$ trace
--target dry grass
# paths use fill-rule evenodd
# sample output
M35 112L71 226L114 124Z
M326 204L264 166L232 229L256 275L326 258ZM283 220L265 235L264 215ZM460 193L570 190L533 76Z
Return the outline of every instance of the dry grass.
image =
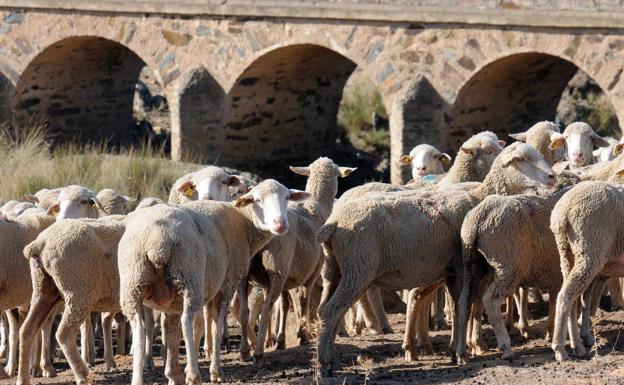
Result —
M28 129L20 128L13 125L5 125L0 131L0 199L3 202L12 199L21 199L25 193L33 193L42 188L51 188L71 184L80 184L97 191L103 188L112 188L132 196L153 196L166 199L170 187L179 176L187 172L197 169L197 165L172 161L166 157L163 151L154 150L149 144L137 149L122 150L112 155L105 146L79 146L70 144L49 148L49 140L45 137L43 124L32 124Z

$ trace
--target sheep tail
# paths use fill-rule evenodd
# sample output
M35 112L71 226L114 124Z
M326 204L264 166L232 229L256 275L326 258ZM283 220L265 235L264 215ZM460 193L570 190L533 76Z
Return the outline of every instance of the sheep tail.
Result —
M157 269L161 269L165 267L168 263L170 259L171 255L171 247L168 242L164 242L149 249L146 253L148 261Z
M42 267L41 260L41 255L45 246L45 241L35 240L30 243L23 248L23 253L25 258L30 261L34 261L36 267Z
M328 242L335 231L337 227L337 223L326 223L319 229L316 235L316 241L319 243L326 243Z

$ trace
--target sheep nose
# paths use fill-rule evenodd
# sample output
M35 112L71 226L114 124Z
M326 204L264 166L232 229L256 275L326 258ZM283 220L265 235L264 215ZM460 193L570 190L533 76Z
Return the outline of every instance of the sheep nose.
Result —
M583 154L581 152L575 151L576 152L572 152L572 157L575 159L581 159L583 158Z
M274 226L274 230L278 233L284 233L287 229L288 227L285 220L284 219L280 217L281 218L275 218L273 221Z
M420 166L416 168L418 171L426 171L426 166Z

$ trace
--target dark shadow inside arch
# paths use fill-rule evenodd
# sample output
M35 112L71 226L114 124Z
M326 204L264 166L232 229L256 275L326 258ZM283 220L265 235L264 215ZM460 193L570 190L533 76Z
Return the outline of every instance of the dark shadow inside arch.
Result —
M476 74L462 87L448 116L449 123L444 133L446 150L455 151L466 138L477 132L488 130L495 132L501 139L510 140L507 134L523 131L540 120L556 120L562 96L571 93L563 91L569 89L570 80L581 70L574 64L558 57L540 53L524 53L505 57L487 65ZM599 132L602 127L595 127ZM614 108L607 102L612 111ZM584 116L574 115L580 118Z
M160 87L142 59L123 45L104 38L83 36L68 38L51 45L33 59L21 76L16 89L14 111L17 122L26 122L33 118L47 123L47 128L55 143L71 142L82 143L106 143L112 147L134 145L151 134L152 124L146 115L137 116L137 107L143 111L166 108L166 103L153 101ZM169 126L168 112L165 126ZM135 97L140 98L139 102L135 104Z
M14 96L15 92L15 88L9 79L7 79L4 75L0 74L0 125L6 124L12 120L11 102Z
M281 179L291 180L292 175L288 169L289 164L307 164L320 155L331 155L338 134L336 124L338 111L345 83L356 67L355 62L327 48L308 44L282 47L263 55L250 65L238 79L227 96L223 126L215 156L219 164L245 169Z

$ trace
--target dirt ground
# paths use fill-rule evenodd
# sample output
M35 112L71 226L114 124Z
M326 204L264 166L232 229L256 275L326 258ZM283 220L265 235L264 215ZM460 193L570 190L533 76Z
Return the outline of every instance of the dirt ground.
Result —
M421 356L417 362L404 362L401 346L406 317L401 314L391 314L390 318L395 334L379 336L367 335L337 339L337 347L343 366L332 378L324 379L323 383L332 385L349 384L504 384L524 385L543 384L561 385L586 384L624 384L624 335L620 336L624 323L624 312L601 312L594 320L599 348L592 350L591 359L576 359L560 364L554 361L554 357L544 336L545 318L531 321L531 339L526 341L517 333L512 333L512 343L519 357L511 362L500 359L500 354L494 350L496 343L491 329L486 325L485 338L492 350L489 355L472 358L468 366L458 367L450 363L449 356L445 353L450 331L432 332L432 340L436 354L431 356ZM281 352L269 350L267 356L268 368L258 370L250 363L240 361L236 347L239 341L235 329L230 329L231 336L228 352L223 355L223 365L226 381L232 383L269 384L313 384L313 371L311 362L314 352L313 345L303 347L292 346ZM118 370L111 373L105 373L102 361L98 360L94 372L95 382L102 384L129 384L131 377L131 356L116 356ZM33 379L32 384L60 384L73 383L73 377L65 361L57 363L58 376L52 379ZM156 371L145 373L146 384L166 384L161 360L156 358ZM208 361L203 357L200 364L204 383L209 380ZM4 380L0 385L13 384L15 380Z

